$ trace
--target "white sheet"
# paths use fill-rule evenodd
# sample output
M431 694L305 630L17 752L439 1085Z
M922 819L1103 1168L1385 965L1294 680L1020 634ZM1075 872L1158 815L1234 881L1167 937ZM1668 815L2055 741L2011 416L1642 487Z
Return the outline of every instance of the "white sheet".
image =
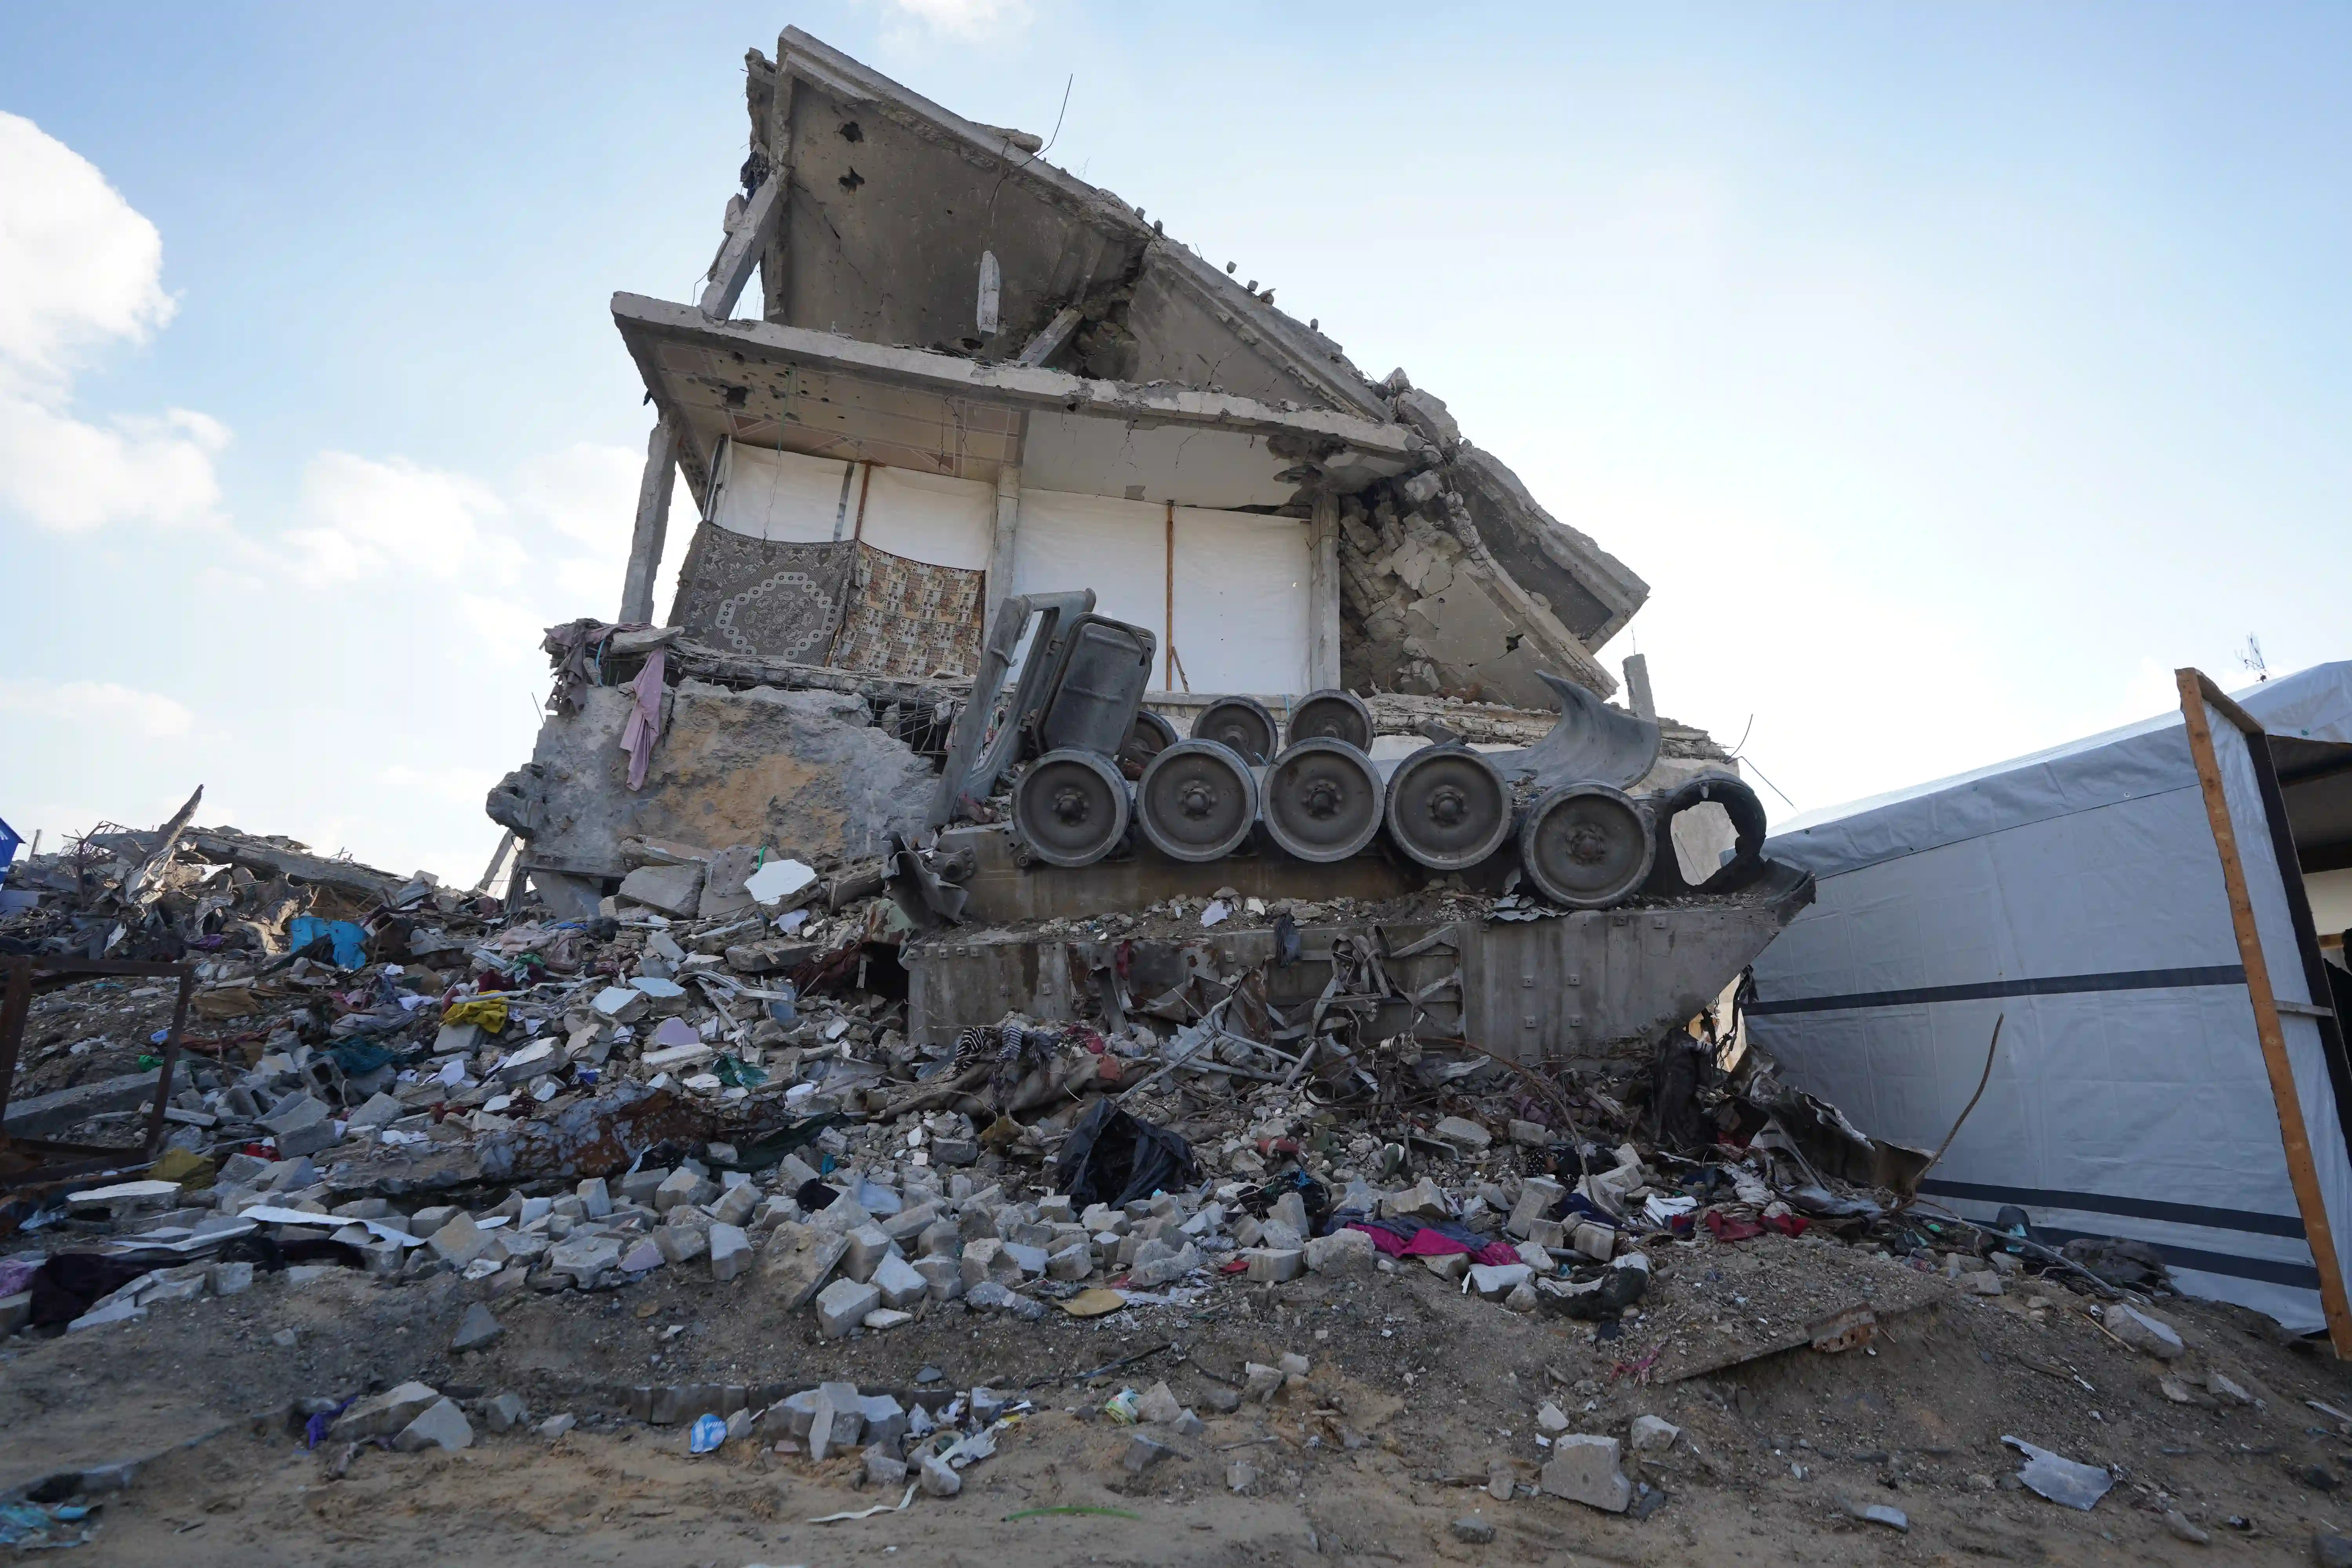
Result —
M850 463L730 443L721 462L721 482L711 521L719 527L752 538L788 542L822 542L835 539L837 523L845 538L847 526L843 509L844 481L855 467ZM856 500L854 483L847 497L852 508Z
M1163 640L1159 668L1164 668L1166 520L1164 506L1064 492L1024 489L1020 496L1018 530L1015 541L1013 592L1025 595L1094 589L1098 615L1148 627Z
M1308 690L1308 528L1297 519L1179 507L1175 514L1174 646L1192 692L1302 695Z
M877 549L930 564L970 570L986 570L993 534L995 494L992 485L876 465L864 485L863 519L857 536ZM851 513L857 513L859 483L852 482Z

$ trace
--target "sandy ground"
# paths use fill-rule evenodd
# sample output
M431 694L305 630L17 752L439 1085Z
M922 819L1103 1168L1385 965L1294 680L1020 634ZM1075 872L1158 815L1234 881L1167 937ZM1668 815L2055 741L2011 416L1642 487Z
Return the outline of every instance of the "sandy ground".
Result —
M445 1347L460 1312L487 1289L448 1278L397 1288L343 1274L297 1289L269 1279L246 1296L157 1308L145 1321L0 1351L0 1486L58 1468L158 1454L105 1508L79 1563L393 1564L440 1561L600 1563L1286 1563L1314 1561L1587 1563L2309 1562L2313 1531L2352 1526L2352 1443L2306 1397L2352 1409L2352 1378L2322 1352L2282 1345L2243 1313L2168 1303L2191 1351L2168 1367L2114 1342L2070 1296L2036 1310L2022 1294L1979 1300L1885 1258L1771 1237L1731 1247L1701 1242L1664 1249L1645 1315L1606 1342L1586 1325L1512 1316L1420 1271L1268 1288L1221 1283L1191 1309L1134 1308L1100 1321L1019 1324L939 1308L899 1331L831 1343L763 1298L755 1279L723 1286L676 1271L620 1292L499 1297L503 1339L454 1362ZM963 1495L852 1522L813 1525L813 1517L884 1500L853 1485L856 1462L775 1456L746 1441L690 1458L681 1430L628 1421L621 1391L642 1383L810 1383L834 1376L903 1390L929 1365L957 1384L1025 1389L1036 1411L968 1475ZM308 1452L285 1434L287 1403L415 1378L461 1397L519 1392L538 1417L572 1410L583 1425L562 1439L483 1433L468 1452L411 1456L366 1447L335 1478L341 1446ZM1531 1485L1542 1459L1534 1412L1550 1398L1583 1430L1622 1436L1633 1415L1655 1413L1685 1428L1672 1453L1627 1457L1665 1502L1642 1521L1540 1495L1497 1501L1486 1488L1497 1462ZM1098 1413L1108 1394L1162 1377L1190 1404L1287 1350L1310 1357L1312 1388L1223 1416L1139 1478L1119 1467L1129 1434ZM1677 1384L1645 1381L1690 1349L1775 1331L1763 1319L1866 1289L1896 1314L1870 1349L1830 1355L1804 1349ZM2004 1432L2118 1471L2119 1484L2087 1515L1996 1484L2018 1468ZM2259 1404L2168 1401L2161 1374L2200 1384L2210 1367L2239 1379ZM1908 1534L1849 1517L1847 1500L1904 1510ZM2170 1505L2212 1533L2210 1546L2176 1540L2161 1516ZM1490 1545L1455 1541L1449 1522L1475 1513L1497 1527ZM1072 1375L1165 1344L1138 1365L1088 1383ZM1245 1494L1230 1489L1234 1459L1257 1472Z

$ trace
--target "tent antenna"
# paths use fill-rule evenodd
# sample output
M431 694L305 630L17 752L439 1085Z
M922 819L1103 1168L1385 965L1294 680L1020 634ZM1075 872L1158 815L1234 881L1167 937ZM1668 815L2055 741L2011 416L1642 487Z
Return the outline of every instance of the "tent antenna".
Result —
M2242 667L2253 673L2258 682L2268 681L2268 668L2256 635L2249 634L2245 647L2237 657Z

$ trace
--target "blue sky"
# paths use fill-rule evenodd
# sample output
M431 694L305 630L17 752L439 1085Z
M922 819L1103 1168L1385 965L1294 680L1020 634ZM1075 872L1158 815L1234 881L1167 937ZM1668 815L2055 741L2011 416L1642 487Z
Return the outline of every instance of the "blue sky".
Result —
M1116 192L1331 331L1371 375L1402 364L1546 502L1651 581L1653 600L1604 657L1646 652L1664 709L1717 731L1806 809L1979 764L2156 711L2183 662L2242 684L2236 652L2253 632L2278 671L2346 655L2352 366L2352 11L2288 7L1528 7L1076 8L1039 0L877 0L803 7L9 7L0 25L0 814L27 833L159 820L201 781L210 819L471 881L496 838L479 797L528 752L545 679L538 627L614 606L646 413L604 304L614 289L690 298L743 151L740 57L792 20L973 119L1047 132L1071 83L1054 161Z

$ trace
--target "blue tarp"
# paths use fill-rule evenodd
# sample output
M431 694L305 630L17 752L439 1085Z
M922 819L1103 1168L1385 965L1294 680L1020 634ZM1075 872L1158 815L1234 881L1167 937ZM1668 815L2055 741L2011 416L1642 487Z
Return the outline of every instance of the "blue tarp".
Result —
M14 856L23 840L4 820L0 820L0 873L4 873L13 862Z

